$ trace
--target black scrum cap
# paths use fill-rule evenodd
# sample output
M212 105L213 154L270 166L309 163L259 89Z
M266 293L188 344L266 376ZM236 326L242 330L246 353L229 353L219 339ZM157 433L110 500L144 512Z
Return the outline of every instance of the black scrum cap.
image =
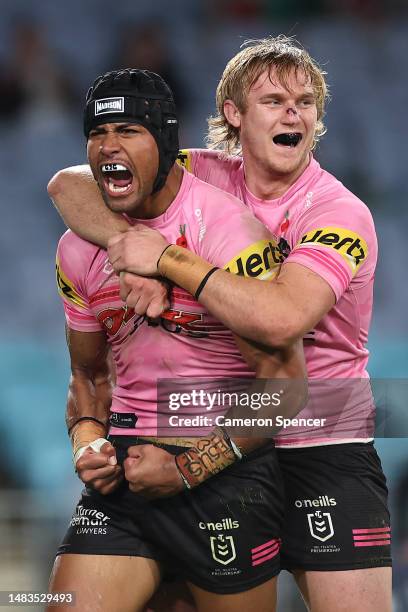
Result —
M87 94L84 115L84 131L86 138L94 127L104 123L134 123L142 125L151 133L155 140L159 151L159 166L152 193L158 192L163 186L168 174L176 159L179 150L177 114L172 91L163 79L157 74L148 70L132 69L122 69L106 73L96 79Z

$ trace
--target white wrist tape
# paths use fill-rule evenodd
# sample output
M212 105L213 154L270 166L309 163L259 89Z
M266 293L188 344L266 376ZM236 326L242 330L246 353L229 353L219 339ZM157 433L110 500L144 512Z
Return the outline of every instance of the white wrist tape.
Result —
M74 465L76 466L77 462L84 453L89 448L95 452L100 452L101 447L105 444L105 443L109 441L103 438L98 438L87 445L78 449L74 455L73 460Z

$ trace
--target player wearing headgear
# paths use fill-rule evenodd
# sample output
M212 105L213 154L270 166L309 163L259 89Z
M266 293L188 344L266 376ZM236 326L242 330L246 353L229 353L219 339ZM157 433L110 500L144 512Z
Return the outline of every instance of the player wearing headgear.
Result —
M176 286L172 290L169 309L155 320L140 315L121 301L119 280L109 263L106 252L69 231L60 240L57 256L57 280L65 311L72 372L67 405L67 420L77 472L86 485L57 556L50 584L51 591L75 591L78 609L120 612L142 610L160 582L163 569L169 567L188 582L199 610L227 611L258 606L261 610L275 611L276 576L279 571L280 526L283 510L283 497L274 446L265 437L237 438L211 423L200 438L160 438L159 418L163 415L157 399L157 379L202 380L230 377L250 380L254 377L304 378L303 354L298 345L271 351L238 338L207 313L198 301ZM204 183L174 163L178 151L177 118L171 92L160 76L148 71L130 69L110 72L97 79L88 93L84 121L88 159L107 208L125 216L132 225L137 221L141 232L155 226L172 242L182 241L184 251L191 250L212 263L214 272L240 259L245 263L269 249L271 236L238 199ZM269 280L278 270L270 258L262 276ZM110 349L115 363L116 383L112 386L108 356ZM194 290L197 299L207 270L201 277ZM227 222L232 234L226 237L223 225ZM223 211L224 221L219 222L219 210Z
M372 217L366 206L331 175L323 170L312 155L313 148L325 130L323 122L327 90L323 71L304 49L284 36L250 42L228 62L217 89L217 113L209 122L209 144L217 150L195 150L182 152L181 161L193 174L239 197L279 238L282 272L276 280L269 285L219 272L212 275L201 293L200 301L227 326L246 337L284 346L290 340L303 337L309 380L323 380L321 396L307 408L328 419L323 427L317 430L294 427L278 435L279 458L285 480L286 502L282 564L293 573L311 611L388 612L391 608L391 535L385 478L372 442L374 409L366 370L368 355L366 344L371 317L374 274L377 256L377 242ZM50 189L66 221L84 236L106 245L109 237L127 226L108 214L90 229L86 216L102 209L89 178L78 183L75 173L58 176ZM152 232L148 236L128 232L113 238L109 252L116 270L125 269L144 274L156 270L156 250L161 252L168 242ZM194 260L193 254L177 260L179 247L171 246L160 261L159 272L188 289L181 276ZM128 279L128 304L140 298ZM91 208L82 214L82 201L92 200Z

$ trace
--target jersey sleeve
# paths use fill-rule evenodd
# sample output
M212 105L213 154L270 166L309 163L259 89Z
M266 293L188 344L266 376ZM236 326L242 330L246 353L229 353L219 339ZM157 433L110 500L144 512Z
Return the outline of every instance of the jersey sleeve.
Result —
M102 327L94 316L90 307L86 291L85 284L87 272L87 262L89 262L87 255L87 249L80 247L87 244L76 236L72 232L68 231L64 235L59 242L57 250L56 261L56 279L58 292L62 300L67 324L69 328L79 331L88 332L102 331ZM94 248L91 244L88 248Z
M184 168L199 179L205 182L229 193L233 193L232 188L234 184L236 174L242 164L242 159L237 156L228 156L217 150L203 149L181 149L177 161Z
M201 229L205 228L205 234L201 233L202 237L196 252L209 262L232 273L261 280L271 280L277 275L284 258L279 250L276 239L262 223L256 219L246 206L238 199L216 188L212 188L210 197L213 201L211 206L202 209L203 219L198 219Z
M180 149L177 159L177 163L199 179L206 181L206 176L208 172L208 167L217 162L218 158L218 153L214 151L206 149Z
M322 277L331 287L338 301L352 281L356 287L365 285L372 279L377 259L377 240L373 221L370 211L362 202L350 194L310 207L299 218L293 231L292 241L294 245L290 254L284 263L298 263L310 269Z

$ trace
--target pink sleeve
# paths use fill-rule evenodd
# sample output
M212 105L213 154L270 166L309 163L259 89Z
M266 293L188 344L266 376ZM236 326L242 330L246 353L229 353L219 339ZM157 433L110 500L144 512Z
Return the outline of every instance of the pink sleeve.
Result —
M279 266L283 261L283 257L279 253L275 239L261 222L257 220L245 205L236 198L220 190L212 188L212 206L204 208L206 232L202 241L198 244L197 253L211 263L232 273L263 280L270 280L277 274Z
M178 156L177 161L181 166L201 180L208 182L208 175L212 167L219 168L220 165L219 160L219 153L215 151L206 149L181 149Z
M235 174L242 164L242 158L227 156L219 151L207 149L184 149L180 151L178 162L188 171L201 180L220 189L229 193L234 193L233 185L234 187Z
M89 261L86 248L81 248L85 243L71 232L67 231L58 243L56 262L56 279L58 292L62 300L67 324L69 328L79 331L89 332L102 331L101 326L91 311L85 288L85 280L87 271L86 266ZM89 247L94 248L91 244Z
M292 231L291 243L295 245L285 263L298 263L310 269L321 276L332 288L338 301L352 281L358 286L362 286L370 281L374 273L377 257L377 245L375 229L371 214L366 206L351 194L325 202L317 204L304 212L299 218Z

